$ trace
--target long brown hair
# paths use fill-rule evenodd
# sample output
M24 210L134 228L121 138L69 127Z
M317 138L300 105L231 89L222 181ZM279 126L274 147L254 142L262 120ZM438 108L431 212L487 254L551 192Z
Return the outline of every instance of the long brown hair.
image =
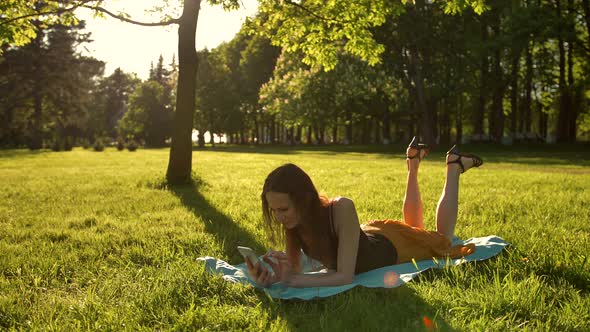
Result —
M328 210L331 201L324 196L320 196L309 176L300 168L293 164L285 164L272 171L265 180L261 196L263 217L273 242L284 241L289 255L289 260L296 271L300 271L300 257L301 249L306 249L306 255L322 262L326 267L333 268L336 263L336 244L332 241ZM268 205L266 198L267 192L287 193L294 205L298 218L299 225L293 229L283 229L275 218Z

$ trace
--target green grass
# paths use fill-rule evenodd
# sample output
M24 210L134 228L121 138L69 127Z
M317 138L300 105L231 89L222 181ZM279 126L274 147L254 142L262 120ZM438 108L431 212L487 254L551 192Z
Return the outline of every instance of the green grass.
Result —
M457 235L463 238L496 234L511 242L511 247L498 257L486 262L429 272L404 286L392 289L357 288L326 299L307 301L278 301L251 287L227 283L217 276L209 275L195 258L210 255L235 263L243 261L234 247L245 244L262 253L270 245L262 228L259 196L266 173L286 162L294 162L310 173L319 191L329 196L347 196L354 200L361 221L383 218L400 219L406 168L401 147L379 148L345 147L260 148L221 147L194 151L194 185L169 188L163 180L169 150L117 151L111 148L101 153L79 149L69 152L0 151L0 329L65 330L255 330L348 331L427 330L422 320L428 316L440 330L528 330L573 331L590 330L590 222L590 150L587 146L515 147L509 150L484 145L464 147L464 151L478 152L485 160L483 168L469 171L462 177ZM421 165L420 178L427 228L434 229L435 208L444 182L443 151L433 152Z

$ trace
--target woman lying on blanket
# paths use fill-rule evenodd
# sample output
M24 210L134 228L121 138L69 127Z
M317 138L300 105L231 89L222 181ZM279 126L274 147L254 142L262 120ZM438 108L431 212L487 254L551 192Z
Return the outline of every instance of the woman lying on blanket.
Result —
M406 193L403 204L404 222L389 220L372 221L359 227L359 220L352 200L342 197L330 199L319 195L308 175L294 164L286 164L272 171L265 180L261 197L264 218L273 236L283 236L286 243L286 252L271 251L262 257L276 273L271 273L265 268L246 259L249 274L253 280L264 286L281 281L292 287L338 286L351 283L355 274L386 266L436 257L461 257L472 253L475 249L474 245L460 246L450 246L457 220L459 175L471 168L481 166L483 162L478 156L459 153L456 145L446 154L446 179L436 213L436 231L424 231L422 204L417 179L420 161L429 153L428 145L417 143L415 137L406 150L408 171ZM308 256L321 262L327 269L326 273L302 274L300 264L301 249Z

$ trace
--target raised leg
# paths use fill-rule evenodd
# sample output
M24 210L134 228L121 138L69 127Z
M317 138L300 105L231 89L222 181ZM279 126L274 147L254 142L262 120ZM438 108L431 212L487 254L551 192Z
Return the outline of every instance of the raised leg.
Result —
M453 161L459 158L463 158L461 159L466 170L473 166L473 162L472 158L460 157L456 155L447 155L447 163L446 178L443 190L437 207L436 216L436 230L450 239L453 237L458 214L459 179L461 172L461 166L457 163L453 163L449 164L449 161Z
M419 190L417 175L418 176L419 161L417 157L414 159L407 159L408 170L406 191L403 203L403 210L404 222L409 225L415 227L424 228L423 217L423 209L421 197Z

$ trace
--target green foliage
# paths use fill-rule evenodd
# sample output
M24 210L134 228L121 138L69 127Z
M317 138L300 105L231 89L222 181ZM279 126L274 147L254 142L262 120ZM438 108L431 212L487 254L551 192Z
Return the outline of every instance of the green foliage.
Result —
M93 146L94 151L99 152L105 151L104 150L105 146L102 138L97 138L94 143Z
M258 102L258 94L261 86L269 79L272 74L279 50L275 47L271 46L269 40L260 36L250 36L244 33L245 27L243 28L230 43L223 43L211 51L203 50L198 53L199 61L199 68L197 76L195 127L202 131L208 131L216 133L227 133L232 134L245 131L250 126L260 120L261 114Z
M588 138L589 136L590 138L590 113L583 113L580 117L578 121L579 125L579 132L580 136Z
M288 52L300 51L304 56L302 61L309 65L319 64L328 70L333 69L337 62L337 56L342 49L372 64L380 63L380 56L384 49L382 45L375 42L371 29L384 23L387 16L392 12L399 11L401 6L387 2L363 0L349 1L344 5L337 1L306 1L301 3L288 1L262 0L259 6L259 11L264 15L265 19L252 21L251 31L263 33L272 40L274 45L280 46Z
M118 123L118 130L121 135L129 139L144 139L149 146L163 146L166 138L170 136L172 113L170 109L170 97L165 94L165 89L161 84L156 81L147 81L139 84L132 93L129 98L129 109Z
M327 72L318 67L310 67L301 63L297 54L284 52L279 57L272 79L260 88L260 103L268 113L276 115L278 120L288 126L312 126L323 128L329 125L344 124L346 120L358 119L368 116L379 116L378 112L388 112L387 108L384 103L377 105L371 101L380 101L389 100L391 103L396 95L394 88L398 82L386 73L383 66L370 66L364 62L349 55L341 54L334 70Z
M127 113L129 106L129 97L135 90L140 81L135 74L125 73L121 68L117 68L111 75L100 79L96 87L93 91L93 101L90 113L91 130L88 136L105 136L114 139L119 136L117 132L117 125L120 119Z
M17 47L26 45L35 38L40 29L45 29L53 25L60 24L67 26L78 24L78 21L71 9L76 8L71 3L54 0L37 1L19 0L5 0L0 5L0 11L2 14L0 22L0 55L1 55L5 45L15 46ZM98 3L102 1L86 1Z
M117 140L117 146L116 146L118 151L121 151L125 149L125 145L124 141L122 137L119 137Z
M89 42L89 35L81 32L85 25L81 24L73 26L54 25L39 31L40 35L33 44L18 48L8 49L0 59L0 102L2 106L0 114L3 124L0 130L0 146L18 146L33 136L39 145L43 139L65 147L67 142L73 142L75 138L84 136L91 124L89 123L90 111L93 104L91 91L98 76L102 75L104 63L92 58L81 56L76 49L77 45Z
M127 144L127 149L132 152L137 150L138 146L138 144L135 140L131 139Z
M259 197L264 178L274 168L288 161L298 164L310 174L320 192L331 197L342 195L353 199L361 222L379 218L400 218L406 175L404 148L344 147L299 149L219 147L217 151L200 150L192 184L182 187L169 186L161 173L167 162L168 149L142 149L133 154L108 149L98 155L78 148L68 154L9 150L0 150L0 252L0 329L53 330L263 330L278 331L355 330L372 331L395 330L425 331L424 317L430 318L439 330L523 330L584 331L590 329L588 311L590 232L588 223L589 147L561 145L550 148L522 145L511 150L466 144L464 151L478 153L486 160L484 166L461 175L457 235L462 238L495 234L509 241L511 248L489 261L429 272L401 287L390 289L357 288L319 301L277 301L250 287L226 282L221 277L205 272L197 257L214 256L234 264L243 262L235 246L248 245L260 253L271 247L264 232ZM433 229L436 206L444 180L444 152L434 150L420 165L420 182L427 229Z
M455 0L453 1L444 1L444 12L447 14L460 14L467 10L467 9L472 8L474 12L480 15L491 8L484 0ZM401 2L407 3L407 0Z
M198 58L199 68L196 79L197 85L195 108L194 127L201 131L209 130L212 133L220 133L224 125L224 120L237 110L236 104L233 100L236 98L235 87L231 82L230 71L223 58L222 47L218 48L210 52L206 49L198 52L197 56Z
M84 150L85 148L85 150L90 148L90 141L86 138L84 138L80 140L80 145L81 145Z
M133 139L144 140L148 146L155 147L164 146L166 141L171 135L174 104L173 101L173 87L176 71L174 59L170 69L164 67L162 55L160 55L156 68L151 68L148 80L133 87L134 89L129 98L128 105L128 110L118 122L117 127L117 131L119 135L128 139Z
M358 0L348 1L344 4L338 1L309 0L300 2L294 1L260 0L259 11L264 15L262 19L250 21L250 32L263 34L271 39L273 44L281 47L288 52L295 52L299 51L304 55L302 60L305 64L322 66L327 71L335 68L339 55L342 51L358 57L371 65L381 62L385 46L377 42L374 37L374 29L382 25L389 19L399 16L406 8L402 2L394 2L383 0ZM445 2L449 13L457 13L470 7L480 14L484 11L485 7L483 0L451 0Z

